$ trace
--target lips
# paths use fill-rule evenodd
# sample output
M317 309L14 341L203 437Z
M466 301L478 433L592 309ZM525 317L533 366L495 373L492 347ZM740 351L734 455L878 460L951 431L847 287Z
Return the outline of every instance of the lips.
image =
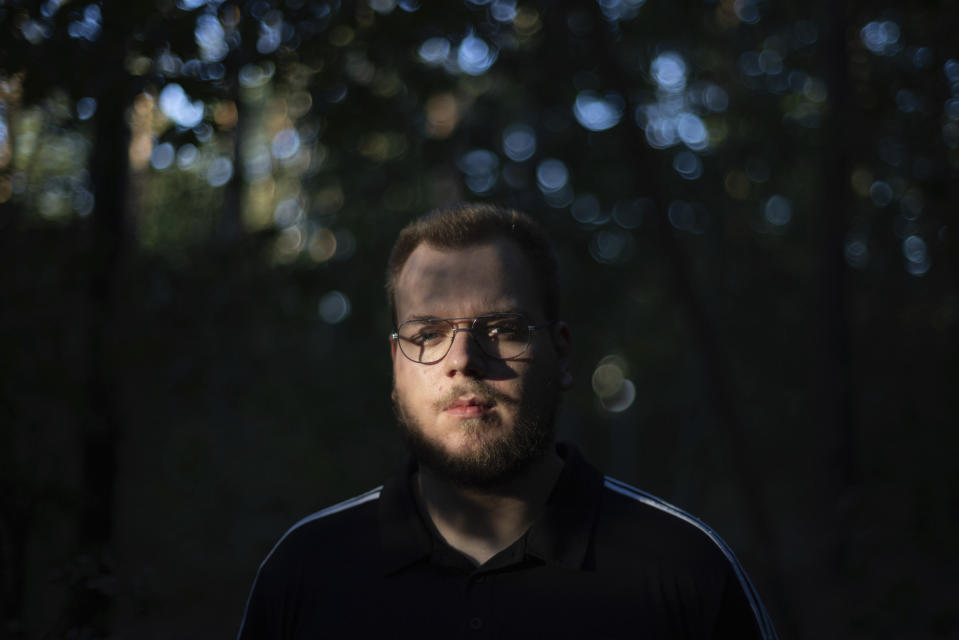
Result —
M451 403L445 408L445 412L449 415L456 417L480 417L489 413L492 409L495 403L483 400L476 397L464 397L456 400Z

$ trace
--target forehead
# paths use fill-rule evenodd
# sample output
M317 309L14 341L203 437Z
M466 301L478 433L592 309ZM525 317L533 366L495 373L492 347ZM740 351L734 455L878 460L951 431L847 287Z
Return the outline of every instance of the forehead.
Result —
M523 311L531 314L541 307L541 298L537 282L529 261L515 242L506 238L495 238L460 248L438 248L423 242L412 252L397 277L395 292L397 319L400 323L412 317L463 317L503 311Z

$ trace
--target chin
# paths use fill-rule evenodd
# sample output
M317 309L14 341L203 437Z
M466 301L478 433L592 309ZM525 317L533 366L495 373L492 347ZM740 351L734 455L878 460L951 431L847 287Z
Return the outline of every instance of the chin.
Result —
M496 415L461 420L459 425L465 437L454 439L459 446L451 447L426 435L420 423L403 409L400 401L393 403L397 419L408 450L418 463L446 481L465 487L486 488L502 485L521 475L535 462L541 459L551 450L554 439L552 414L535 419L518 419L511 430L505 430L501 419Z

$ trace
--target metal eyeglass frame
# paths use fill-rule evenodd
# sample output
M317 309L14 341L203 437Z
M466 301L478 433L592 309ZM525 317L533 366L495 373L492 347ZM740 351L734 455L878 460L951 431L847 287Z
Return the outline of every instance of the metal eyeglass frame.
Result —
M526 313L516 312L514 313L496 313L470 317L450 318L420 318L406 321L402 323L391 333L390 338L396 343L399 350L407 359L417 364L430 365L440 362L447 356L452 347L457 333L462 332L468 332L470 336L475 342L485 356L498 360L512 360L518 358L526 352L532 342L535 331L551 326L556 322L552 321L542 325L527 324L529 335L525 347L517 354L507 358L503 358L489 354L473 334L477 321L482 319L515 317L530 323ZM443 321L448 323L452 328L447 348L443 355L438 359L426 362L417 360L406 354L399 342L400 338L399 331L404 325L415 322L431 322L433 321ZM457 328L455 322L462 322L468 320L472 321L469 327Z

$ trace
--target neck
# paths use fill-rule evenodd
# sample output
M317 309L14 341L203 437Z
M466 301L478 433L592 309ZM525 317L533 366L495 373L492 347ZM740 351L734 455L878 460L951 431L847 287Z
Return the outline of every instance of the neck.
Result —
M559 476L563 462L556 453L550 453L531 465L526 472L507 483L493 488L477 488L456 486L421 466L414 479L415 494L422 510L430 519L445 541L479 566L524 535L543 508Z

